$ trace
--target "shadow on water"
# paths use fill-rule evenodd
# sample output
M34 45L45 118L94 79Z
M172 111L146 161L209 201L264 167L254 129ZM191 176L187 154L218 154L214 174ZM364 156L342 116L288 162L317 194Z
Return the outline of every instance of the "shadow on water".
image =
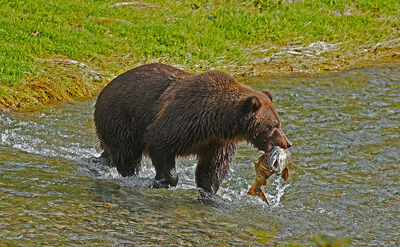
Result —
M240 146L227 178L215 198L204 198L194 185L195 158L179 159L177 163L180 180L177 188L153 190L146 187L155 174L148 159L143 160L140 177L121 178L114 168L90 162L91 157L100 155L92 119L94 99L85 102L41 107L32 112L15 114L0 113L0 244L21 245L74 245L207 246L211 245L246 246L263 245L261 241L279 244L299 243L303 245L313 245L312 237L317 235L335 239L349 239L353 245L376 245L399 246L400 194L399 172L400 164L400 65L396 64L378 67L357 69L330 75L307 77L258 78L243 82L258 90L268 89L273 93L275 105L283 121L283 128L295 145L292 149L294 164L291 168L289 180L285 183L276 177L270 178L266 191L271 207L255 197L247 197L246 193L255 178L251 162L261 155L246 143Z

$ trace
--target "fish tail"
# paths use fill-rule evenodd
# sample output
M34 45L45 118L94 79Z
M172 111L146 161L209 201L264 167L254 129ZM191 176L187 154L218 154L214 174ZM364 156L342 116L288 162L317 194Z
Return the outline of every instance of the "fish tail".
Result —
M258 196L269 205L269 204L265 195L261 189L258 193Z
M247 193L247 196L258 196L269 205L269 204L265 195L261 189L257 192L255 191L254 186L255 185L251 186L251 187Z
M255 191L254 186L251 186L251 187L247 193L247 196L256 196L256 192Z

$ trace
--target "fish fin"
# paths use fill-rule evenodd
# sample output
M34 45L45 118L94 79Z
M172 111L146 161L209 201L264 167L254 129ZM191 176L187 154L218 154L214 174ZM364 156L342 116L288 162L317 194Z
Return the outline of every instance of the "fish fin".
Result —
M258 193L258 196L269 205L269 204L265 195L261 189Z
M267 174L267 170L263 169L264 168L259 168L259 172L261 172L265 174Z
M251 186L251 187L247 193L246 195L249 196L255 196L256 194L254 187L255 186Z
M254 166L257 166L258 165L257 162L252 162Z
M289 176L288 168L285 168L282 173L282 177L286 182Z

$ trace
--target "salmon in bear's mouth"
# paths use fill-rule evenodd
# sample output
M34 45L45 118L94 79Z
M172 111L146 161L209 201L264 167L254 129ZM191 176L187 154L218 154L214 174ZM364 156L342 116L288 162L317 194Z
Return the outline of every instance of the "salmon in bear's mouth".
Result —
M286 181L288 178L289 174L288 170L292 163L292 157L290 152L278 146L272 146L270 143L267 147L268 152L261 155L257 161L253 162L255 170L255 181L247 193L248 196L259 196L263 200L268 203L267 199L264 194L262 187L267 185L267 180L272 174L276 174L282 177Z

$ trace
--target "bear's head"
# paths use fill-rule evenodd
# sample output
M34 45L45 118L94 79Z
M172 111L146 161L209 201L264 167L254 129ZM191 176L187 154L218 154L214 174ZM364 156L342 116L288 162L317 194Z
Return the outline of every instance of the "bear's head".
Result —
M278 146L284 149L287 149L293 145L285 135L281 128L281 124L280 119L275 109L272 104L272 96L267 90L262 93L252 96L247 97L244 102L244 110L249 118L250 121L248 141L254 145L257 148L266 152L269 152L272 146Z

